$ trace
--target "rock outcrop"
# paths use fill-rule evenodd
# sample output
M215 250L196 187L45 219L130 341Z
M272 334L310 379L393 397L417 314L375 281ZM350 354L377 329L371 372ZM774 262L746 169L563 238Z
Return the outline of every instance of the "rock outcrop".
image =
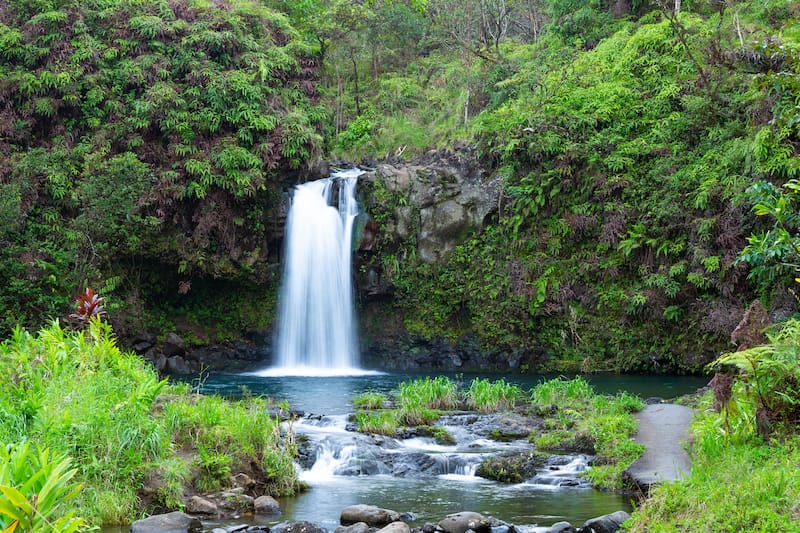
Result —
M392 210L381 229L381 237L396 243L414 237L417 243L418 258L423 262L432 263L441 259L473 232L481 228L487 216L496 210L500 180L486 176L468 151L431 154L421 162L410 164L379 164L374 171L365 175L362 180L385 191L396 200L394 205L379 207Z

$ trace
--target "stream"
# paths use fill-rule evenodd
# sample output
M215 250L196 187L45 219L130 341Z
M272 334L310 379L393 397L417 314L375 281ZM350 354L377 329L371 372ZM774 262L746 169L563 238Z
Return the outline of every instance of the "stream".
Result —
M465 424L464 418L475 414L451 415L438 421L456 438L456 445L442 446L427 438L400 439L363 435L347 429L347 414L353 412L352 397L368 390L387 393L403 381L425 376L420 374L376 373L372 375L321 377L238 375L213 374L193 383L204 393L235 397L243 394L264 395L280 401L287 400L292 409L305 414L291 425L295 434L307 436L302 449L300 477L310 485L311 489L295 497L280 499L282 515L237 523L271 525L286 521L308 520L332 530L339 525L338 519L342 509L351 504L370 504L410 514L412 526L438 521L448 514L464 510L475 511L513 524L547 526L563 520L579 525L587 519L620 510L630 511L632 507L628 496L595 490L579 476L591 463L591 456L579 455L553 456L533 478L517 484L503 484L474 476L476 467L486 455L530 448L525 440L503 443L494 441L474 429L478 424ZM657 397L667 399L691 392L706 384L707 377L596 375L587 377L597 391L611 394L624 390L645 398ZM534 375L499 376L528 390L550 376ZM449 377L468 384L475 375L457 374Z

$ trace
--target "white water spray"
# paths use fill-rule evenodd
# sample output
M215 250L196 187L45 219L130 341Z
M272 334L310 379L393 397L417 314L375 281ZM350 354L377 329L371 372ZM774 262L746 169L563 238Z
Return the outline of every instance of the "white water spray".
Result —
M287 219L285 236L286 253L278 321L278 333L276 347L277 366L255 373L259 375L341 375L366 373L358 368L358 347L353 306L351 267L353 225L358 209L355 193L357 178L364 171L353 169L334 172L329 178L303 184L296 187ZM338 189L338 199L331 198Z

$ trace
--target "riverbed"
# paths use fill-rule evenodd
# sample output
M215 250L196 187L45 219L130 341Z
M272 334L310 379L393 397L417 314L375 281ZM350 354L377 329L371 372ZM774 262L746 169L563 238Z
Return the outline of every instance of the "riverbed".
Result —
M331 529L337 527L339 514L344 507L357 503L372 504L411 514L413 524L436 522L449 513L466 510L479 512L513 524L546 526L562 520L579 525L590 518L619 510L631 511L632 505L627 495L595 490L582 483L572 482L591 461L591 457L565 456L563 465L546 467L541 476L518 484L504 484L476 477L473 470L462 466L475 464L485 455L526 446L525 442L499 444L474 435L461 435L456 446L438 446L432 440L418 439L407 441L387 438L376 440L346 430L346 414L353 412L352 397L366 391L391 392L400 382L432 374L376 373L371 374L316 377L290 376L266 376L255 373L237 374L213 374L194 379L193 385L201 392L226 396L261 395L285 402L294 410L306 416L293 424L293 431L307 436L316 446L316 463L299 474L312 488L296 497L281 498L282 515L259 519L255 524L270 525L285 521L307 520ZM706 384L707 377L594 375L586 377L598 392L613 394L625 390L641 397L670 399L696 390ZM360 470L358 466L386 451L392 454L427 454L440 465L419 475L397 475L396 471ZM498 376L527 390L551 376L528 374ZM477 374L449 374L449 378L468 384ZM549 474L562 477L554 481L546 478ZM382 465L393 462L384 458L377 461Z

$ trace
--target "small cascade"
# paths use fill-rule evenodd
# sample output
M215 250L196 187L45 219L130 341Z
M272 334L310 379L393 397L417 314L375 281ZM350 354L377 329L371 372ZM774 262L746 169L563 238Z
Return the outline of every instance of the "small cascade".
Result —
M579 488L591 488L591 483L580 475L589 468L588 465L591 457L583 454L572 456L551 456L544 467L534 478L527 482L527 484L553 488L562 488L566 487Z
M295 189L286 224L284 269L279 311L276 350L277 363L275 367L254 373L261 376L288 375L314 376L359 374L364 372L358 368L358 344L355 325L351 276L353 225L358 212L356 189L357 178L364 172L357 169L336 171L328 178L298 185Z
M336 446L329 440L323 442L317 450L316 459L310 469L300 473L300 479L311 484L318 482L331 480L342 471L346 470L353 461L357 459L357 446L353 444L342 446Z

